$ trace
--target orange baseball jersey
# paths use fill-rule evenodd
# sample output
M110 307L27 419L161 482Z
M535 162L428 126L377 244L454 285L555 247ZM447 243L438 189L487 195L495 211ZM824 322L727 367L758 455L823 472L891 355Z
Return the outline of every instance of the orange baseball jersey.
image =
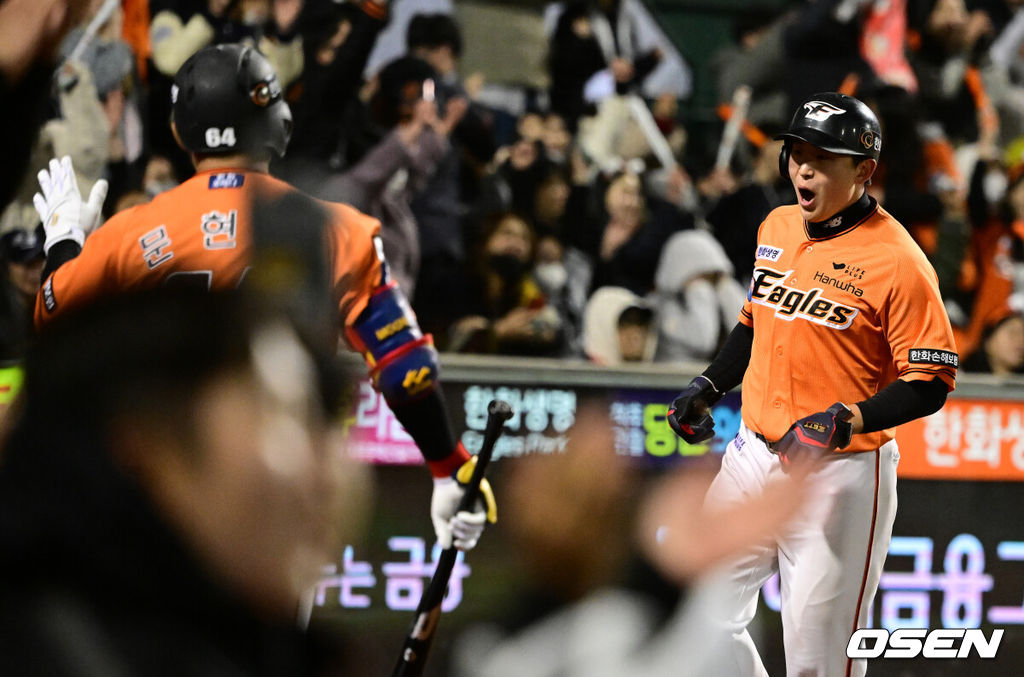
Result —
M45 281L36 301L35 322L38 327L58 314L115 291L138 290L164 284L176 277L198 279L212 289L232 288L242 280L248 268L251 245L250 207L253 197L272 198L297 189L265 173L239 170L202 171L172 190L159 194L149 203L119 212L88 237L78 257L64 263ZM366 306L372 292L386 281L379 236L380 222L351 207L339 203L319 202L332 216L327 233L330 244L329 258L339 305L339 322L350 327Z
M823 410L835 401L853 404L870 397L898 378L909 381L939 378L952 390L959 361L950 324L943 305L934 269L903 226L871 199L863 198L825 224L805 224L796 205L777 207L760 226L753 279L738 320L754 329L751 358L742 383L742 418L747 426L772 441L782 438L794 420ZM855 436L845 451L873 451L894 437L893 428Z

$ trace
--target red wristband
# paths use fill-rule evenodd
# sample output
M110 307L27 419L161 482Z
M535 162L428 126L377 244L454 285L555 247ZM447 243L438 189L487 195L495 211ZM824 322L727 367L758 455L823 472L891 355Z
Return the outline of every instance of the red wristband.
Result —
M450 477L455 472L470 458L470 455L460 440L456 445L454 451L442 459L436 460L427 460L427 464L432 475L436 478Z

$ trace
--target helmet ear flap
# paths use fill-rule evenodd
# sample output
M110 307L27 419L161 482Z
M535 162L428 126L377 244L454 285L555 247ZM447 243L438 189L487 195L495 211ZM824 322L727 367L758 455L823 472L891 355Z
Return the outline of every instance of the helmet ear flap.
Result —
M785 140L779 154L778 165L779 172L783 179L790 181L790 178L788 168L791 150L791 141Z

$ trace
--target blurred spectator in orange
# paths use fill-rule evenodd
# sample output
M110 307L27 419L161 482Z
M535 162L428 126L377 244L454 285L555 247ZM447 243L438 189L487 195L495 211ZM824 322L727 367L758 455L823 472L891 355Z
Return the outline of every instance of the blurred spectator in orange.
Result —
M972 228L969 241L964 249L955 287L947 293L946 303L951 315L959 320L954 326L959 352L966 359L983 348L982 343L986 330L1002 319L1012 304L1016 289L1015 270L1024 263L1024 176L1017 176L1013 183L1008 185L1006 174L998 159L980 160L973 173L969 199Z
M969 10L964 0L936 0L910 8L909 23L918 35L912 41L911 63L918 81L921 101L930 118L940 123L946 136L956 145L964 142L977 140L982 122L979 118L975 97L968 83L968 74L983 65L992 36L992 24L987 14L981 10Z
M862 55L879 81L915 92L918 88L916 77L907 57L907 48L909 43L908 14L908 0L888 0L884 2L867 2L861 11L863 14L860 49Z
M953 146L938 123L930 120L919 97L900 87L883 86L873 89L867 87L862 95L879 117L885 140L877 169L867 190L888 211L903 223L936 268L942 293L949 294L955 286L969 237L966 206L966 183L955 160Z

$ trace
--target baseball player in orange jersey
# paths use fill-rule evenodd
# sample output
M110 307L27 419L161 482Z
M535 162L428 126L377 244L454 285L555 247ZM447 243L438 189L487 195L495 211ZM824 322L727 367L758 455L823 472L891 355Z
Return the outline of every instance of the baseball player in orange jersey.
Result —
M39 175L42 192L34 197L46 231L44 281L37 299L35 318L40 329L54 316L111 293L170 284L199 284L211 289L235 287L246 277L252 251L252 199L266 200L298 191L268 174L271 153L284 154L291 130L291 115L272 68L258 51L237 45L219 45L201 49L182 66L175 78L172 126L181 146L191 153L197 170L193 177L147 204L120 212L93 233L106 188L102 184L83 202L68 158L53 161ZM487 520L495 520L496 510L490 486L482 487L484 500L475 511L455 512L464 490L458 478L469 476L474 460L451 433L437 379L438 360L430 335L423 335L402 292L388 276L378 221L344 204L318 202L329 216L325 236L339 325L348 344L365 356L374 383L422 452L435 479L430 514L441 547L473 548Z
M738 435L728 444L721 467L704 500L709 510L738 503L789 472L807 473L813 496L797 520L781 526L775 538L729 566L725 573L736 594L722 619L732 634L730 676L767 675L746 627L754 616L760 587L776 571L780 574L787 675L845 676L865 674L865 661L847 659L847 645L854 630L865 625L887 553L896 507L896 470L899 457L893 427L938 410L955 384L958 355L932 267L903 227L865 192L881 147L881 129L873 112L858 100L838 93L821 93L801 104L785 134L779 169L793 184L799 204L774 209L760 226L753 279L739 321L716 358L673 402L668 417L671 427L688 442L698 443L714 435L710 406L742 381L742 422Z

